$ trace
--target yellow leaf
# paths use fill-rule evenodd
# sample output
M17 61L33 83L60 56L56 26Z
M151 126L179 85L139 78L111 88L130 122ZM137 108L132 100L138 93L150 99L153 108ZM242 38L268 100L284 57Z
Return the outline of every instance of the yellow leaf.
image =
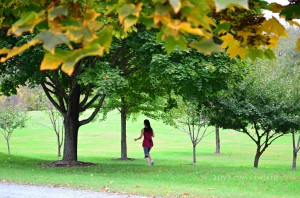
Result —
M233 46L229 46L226 52L228 53L226 54L229 54L231 59L232 59L237 56L241 56L239 57L244 58L246 54L246 50L243 48L237 45L231 45Z
M291 20L287 20L287 21L291 26L295 26L294 25L300 28L300 23L296 22L298 21Z
M274 35L273 36L269 36L269 40L268 41L269 45L266 46L269 48L277 48L278 40L279 42L279 37Z
M35 39L19 47L13 47L13 48L9 50L6 48L0 50L0 54L7 54L7 56L6 57L2 57L0 61L0 62L4 62L9 59L12 58L12 57L17 55L31 47L36 45L40 43L41 43L41 41L37 39Z
M265 33L264 32L270 35L273 34L280 36L282 36L286 37L287 35L287 33L283 25L274 17L270 18L272 19L266 20L262 23L262 27L261 27L259 32L261 33Z
M181 31L182 31L192 34L202 36L204 36L203 30L199 28L192 28L190 24L191 23L184 22L182 23L180 23L179 27Z
M58 68L63 62L62 54L58 52L54 53L56 54L48 53L49 52L45 53L43 60L40 67L40 70L54 70Z
M249 36L253 36L255 34L251 32L239 31L237 33L238 36L243 37L244 41L247 41Z
M269 5L270 10L273 12L278 13L282 11L282 10L286 7L282 5L277 3L273 3Z
M235 40L233 36L231 34L227 33L227 34L221 37L221 39L223 42L221 46L223 49L227 48L228 46L232 45L232 44Z
M300 52L300 37L297 42L297 51Z

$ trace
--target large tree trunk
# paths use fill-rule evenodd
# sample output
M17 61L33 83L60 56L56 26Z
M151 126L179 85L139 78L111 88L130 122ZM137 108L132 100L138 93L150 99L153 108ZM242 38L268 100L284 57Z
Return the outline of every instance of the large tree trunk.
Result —
M261 153L260 148L261 150L260 145L260 144L261 143L257 144L257 149L254 161L254 168L258 168L259 158L260 160Z
M216 139L216 149L215 153L218 154L220 154L220 142L219 127L217 126L215 127Z
M125 104L125 98L123 97L121 97L121 105L122 103L121 112L121 159L126 160L127 158L127 149L126 132L126 116L127 112Z
M196 145L193 145L193 163L195 166L196 162Z
M64 148L63 157L63 161L77 161L77 148L78 140L79 120L79 112L80 92L80 88L78 84L72 86L72 89L69 96L68 103L67 112L64 118L65 135Z

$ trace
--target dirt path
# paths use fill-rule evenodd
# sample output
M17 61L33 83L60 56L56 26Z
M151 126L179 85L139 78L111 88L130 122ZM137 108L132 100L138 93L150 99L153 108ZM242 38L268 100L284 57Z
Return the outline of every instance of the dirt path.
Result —
M37 197L46 198L124 198L128 197L133 198L142 198L141 196L127 195L117 194L113 193L97 192L82 190L74 190L63 188L59 188L43 186L33 186L14 184L1 184L0 182L0 198L39 198Z

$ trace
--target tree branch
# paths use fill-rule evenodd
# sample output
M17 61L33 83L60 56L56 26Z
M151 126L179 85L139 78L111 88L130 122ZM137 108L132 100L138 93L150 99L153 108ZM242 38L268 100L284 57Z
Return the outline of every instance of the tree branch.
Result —
M94 119L97 114L101 108L103 103L106 96L106 94L104 94L101 99L100 99L98 104L94 111L89 118L83 120L79 122L79 126L81 126L87 124Z
M44 91L47 97L56 109L63 115L67 114L66 113L66 110L57 103L52 97L49 92L49 90L43 82L42 84L41 84Z
M258 141L254 139L247 130L246 128L243 128L243 132L249 136L256 144L257 142Z
M80 112L82 112L89 108L100 96L99 94L98 94L94 96L87 104L80 108Z
M134 67L125 71L124 71L119 75L123 76L127 76L137 71L142 67L139 66L135 66L137 67Z
M85 94L83 99L80 103L80 107L82 108L86 103L90 94L91 90L91 86L90 83L89 83L86 88Z
M281 134L273 139L273 140L268 143L268 145L272 145L270 144L278 138L284 135L283 133Z

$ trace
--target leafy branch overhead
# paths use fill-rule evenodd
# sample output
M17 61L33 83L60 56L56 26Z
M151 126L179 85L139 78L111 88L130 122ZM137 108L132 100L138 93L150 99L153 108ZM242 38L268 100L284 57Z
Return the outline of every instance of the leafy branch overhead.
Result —
M149 29L158 29L157 37L158 41L164 41L166 50L169 54L177 47L184 49L191 47L208 54L225 48L231 58L238 56L242 58L247 57L263 57L274 58L273 53L271 49L276 47L279 36L286 36L285 28L274 18L267 20L262 16L261 8L273 10L275 8L260 0L208 0L204 1L194 0L155 0L151 1L143 0L115 0L85 1L58 0L50 2L44 1L38 2L32 0L25 2L13 1L9 3L7 1L0 3L0 7L6 10L17 8L18 12L0 12L0 29L9 28L7 33L19 36L27 32L37 35L30 41L22 46L15 46L11 49L5 48L0 49L2 63L33 46L42 44L45 51L44 59L41 64L41 70L57 69L61 66L62 70L71 76L75 66L82 59L89 56L100 56L109 51L113 37L124 38L133 31L138 31L137 24L143 24ZM300 17L292 12L296 9L287 9L295 5L290 5L283 8L277 6L275 11L281 10L282 14L289 20ZM214 42L216 36L224 43L220 46ZM34 3L34 9L27 10ZM188 40L186 35L193 35ZM299 25L296 21L291 22ZM19 18L19 20L10 20Z

